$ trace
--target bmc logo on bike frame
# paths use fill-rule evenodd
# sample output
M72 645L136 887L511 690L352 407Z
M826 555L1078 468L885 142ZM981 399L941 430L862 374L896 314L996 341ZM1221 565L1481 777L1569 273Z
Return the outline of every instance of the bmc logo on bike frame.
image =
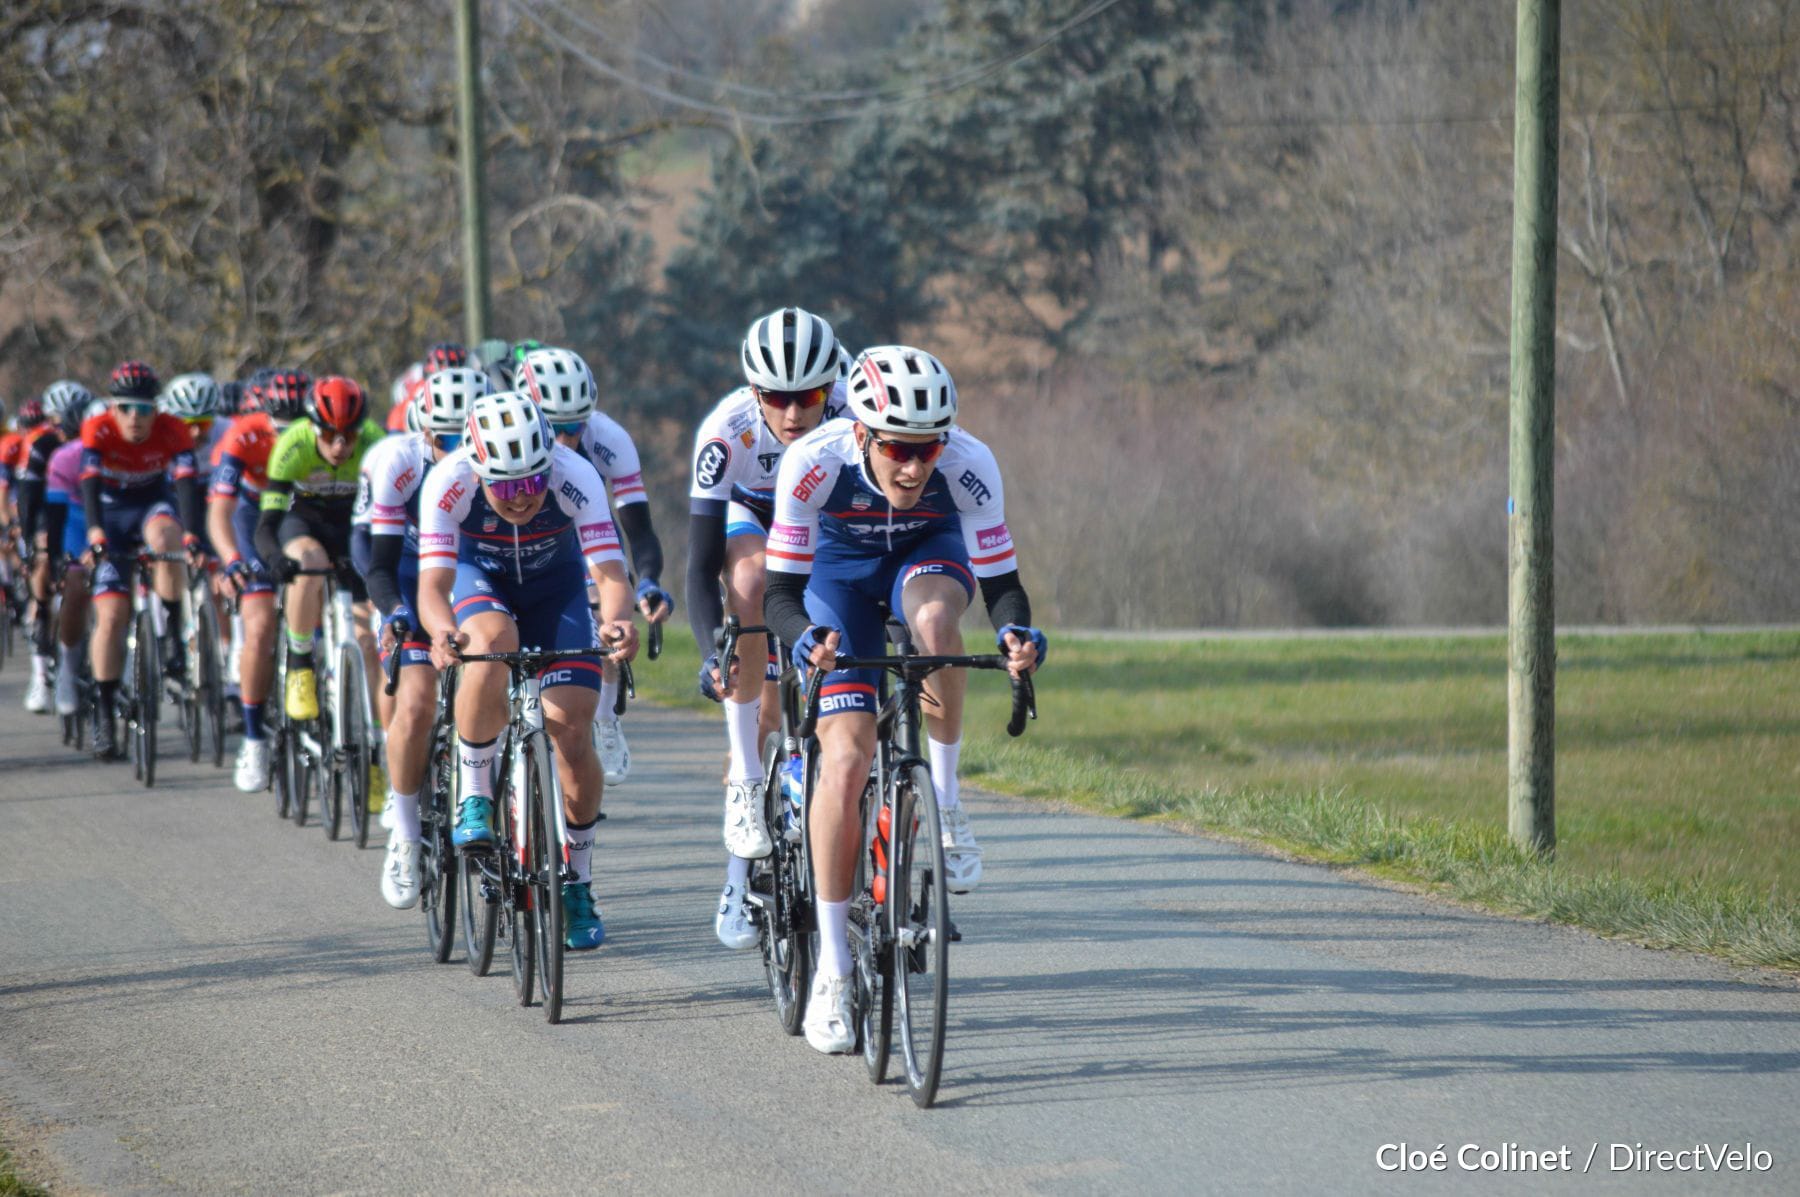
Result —
M794 497L802 502L808 501L821 483L826 479L827 472L823 465L816 465L806 473L793 490Z

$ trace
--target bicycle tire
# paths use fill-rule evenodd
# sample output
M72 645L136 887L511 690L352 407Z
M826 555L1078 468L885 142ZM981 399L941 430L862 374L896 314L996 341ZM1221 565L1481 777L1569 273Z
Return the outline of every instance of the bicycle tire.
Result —
M556 838L557 816L556 804L562 800L554 771L554 762L548 736L537 731L526 741L533 872L532 901L537 942L539 990L547 1023L560 1024L565 990L565 915L561 894L562 854Z
M448 803L455 766L445 727L434 727L426 775L427 783L421 802L421 905L433 959L438 963L447 962L453 946L457 895L459 889L458 858L450 839L451 822Z
M264 703L265 736L271 744L270 784L275 793L275 812L279 820L286 820L290 816L293 798L293 779L290 760L293 748L285 716L284 701L287 658L284 635L277 635L275 662L270 691Z
M934 1103L942 1072L948 988L949 915L940 818L928 770L922 765L914 765L905 776L895 779L891 842L894 858L889 880L888 911L895 933L892 964L901 1050L909 1092L917 1106L927 1109Z
M502 736L496 815L498 833L494 857L503 877L502 898L504 931L509 941L509 959L515 995L521 1006L531 1006L536 993L533 894L529 874L532 864L528 831L531 814L528 781L523 796L516 791L530 770L521 767L526 744L515 741L510 731ZM522 812L525 822L522 827L516 816ZM521 861L521 844L527 849ZM522 798L524 806L515 808Z
M341 695L338 691L334 662L333 673L315 672L315 680L319 701L319 716L314 722L321 749L319 794L321 826L328 840L335 842L341 835L343 816L343 795L340 745L337 740L338 716Z
M198 656L199 668L196 677L199 686L202 709L211 746L212 763L215 768L223 768L225 747L225 695L219 652L220 626L217 611L208 597L199 608Z
M478 977L486 976L491 969L499 918L499 902L497 898L491 899L483 894L484 871L479 860L466 856L459 856L457 874L461 890L461 924L467 960L471 973Z
M879 1085L885 1082L891 1053L894 1007L892 931L884 906L875 902L872 892L870 851L865 847L859 850L851 891L853 895L849 923L854 981L853 1005L861 1054L871 1083ZM875 827L874 816L868 809L873 787L864 786L861 844L867 845ZM890 878L893 871L892 848L888 848Z
M186 682L174 697L184 743L187 748L189 763L199 763L202 746L201 665L198 659L198 639L191 648L186 638L181 636L180 646L187 672ZM182 629L185 633L196 629Z
M293 783L290 814L296 827L305 826L312 798L314 762L301 738L303 732L308 729L306 723L290 723L288 729L290 767Z
M138 613L138 644L134 684L138 691L134 696L136 735L141 748L142 780L146 789L154 786L158 747L157 738L160 704L161 671L151 611L147 608Z
M352 645L341 648L339 666L344 683L339 692L345 706L342 717L347 749L343 759L343 775L347 783L342 798L349 809L352 837L358 849L367 848L369 836L369 808L372 749L372 726L369 719L370 706L365 663L359 646Z
M759 942L767 982L783 1032L794 1037L802 1031L812 963L805 920L808 860L806 842L790 843L784 834L774 836L774 850L762 866L753 864L753 870L766 869L768 880L767 904L759 913ZM782 828L786 816L779 775L783 762L785 738L778 730L765 737L763 753L767 826L773 831Z

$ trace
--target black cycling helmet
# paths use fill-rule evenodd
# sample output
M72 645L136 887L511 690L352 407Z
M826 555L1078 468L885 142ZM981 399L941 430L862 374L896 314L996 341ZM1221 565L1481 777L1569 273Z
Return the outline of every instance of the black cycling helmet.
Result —
M160 381L154 369L143 361L133 359L120 362L113 370L109 378L109 395L116 399L154 401L160 393Z
M220 396L220 415L227 417L242 414L246 388L244 381L234 380L219 384Z
M307 397L312 385L312 377L306 372L292 367L270 370L260 385L262 407L274 421L294 421L303 417Z
M424 360L424 372L428 375L438 370L463 367L468 364L468 350L460 344L451 342L442 342L433 345L427 350Z

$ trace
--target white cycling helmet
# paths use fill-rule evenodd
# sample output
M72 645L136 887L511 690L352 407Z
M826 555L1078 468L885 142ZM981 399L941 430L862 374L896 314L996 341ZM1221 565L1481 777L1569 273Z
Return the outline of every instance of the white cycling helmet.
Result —
M858 421L871 428L882 431L918 434L947 431L955 424L957 404L956 388L948 371L936 357L920 349L892 345L867 348L858 355L851 370L847 388L847 401Z
M48 417L56 422L65 422L71 413L80 411L96 400L95 396L80 382L64 379L52 383L42 394L41 401Z
M87 405L83 412L83 422L110 411L110 406L106 400L96 398Z
M456 435L464 432L472 405L477 398L494 393L490 378L484 371L468 367L454 367L434 372L426 381L426 393L408 409L409 423L416 412L424 430L436 436Z
M548 419L529 395L517 390L481 396L471 405L466 428L475 471L482 480L492 482L522 478L545 471L551 466L555 443Z
M159 396L157 406L160 411L185 419L211 418L217 415L221 404L220 388L212 377L204 373L187 373L174 378Z
M828 384L838 377L841 350L829 324L818 316L792 306L768 314L751 325L742 346L744 376L751 386L773 391L799 391Z
M529 396L536 401L552 424L566 424L586 420L595 409L595 387L591 371L580 356L567 349L545 347L529 351L513 371L512 384L514 389Z
M405 402L403 413L403 425L406 432L411 433L422 433L425 429L425 416L423 410L423 404L419 399Z

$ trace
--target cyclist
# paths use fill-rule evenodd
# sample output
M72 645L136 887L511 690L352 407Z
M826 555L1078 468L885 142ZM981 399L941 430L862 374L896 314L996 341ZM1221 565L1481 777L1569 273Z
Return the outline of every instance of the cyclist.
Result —
M391 653L401 653L397 690L390 700L384 686L377 689L386 728L388 791L382 818L391 831L380 886L385 901L397 910L413 907L418 899L421 832L419 802L428 763L430 733L437 699L437 673L431 662L429 641L418 615L419 537L419 493L430 468L459 447L473 401L493 392L487 374L471 368L448 368L433 373L426 381L425 432L385 438L363 458L353 530L353 555L364 560L362 571L371 599L383 618L380 646L384 663ZM407 639L398 642L397 623L403 620L409 629Z
M563 786L567 831L563 858L574 878L562 885L567 949L598 948L606 933L591 890L591 856L604 782L590 734L602 671L592 655L596 632L587 592L590 578L600 591L600 639L626 662L635 655L638 637L631 619L632 600L615 526L607 515L600 475L573 451L556 444L548 422L530 397L515 391L482 396L472 404L464 444L427 475L421 499L419 613L431 637L433 662L440 669L450 668L463 648L478 653L515 651L523 644L571 653L541 675L543 712ZM461 795L452 840L465 853L489 850L494 840L492 759L507 718L505 669L492 662L468 665L455 697Z
M701 423L695 439L690 496L689 553L685 589L691 627L705 659L700 670L701 692L724 706L729 752L723 836L728 853L727 874L715 917L715 932L724 945L742 950L758 942L743 905L750 860L768 855L772 847L762 815L761 743L777 722L772 664L761 680L753 675L720 679L716 654L707 655L724 612L719 590L722 575L731 610L746 624L761 623L765 568L764 553L777 469L787 447L819 426L822 420L842 414L841 349L828 323L801 308L775 310L751 324L740 352L746 384L726 396ZM758 635L741 639L739 661L770 661L765 637Z
M70 384L77 388L76 398L87 396L86 403L74 403L65 417L68 441L50 454L45 471L46 496L41 524L53 581L57 562L62 564L60 615L57 624L58 664L54 705L59 716L75 715L79 702L80 653L87 633L90 602L89 577L83 560L87 542L85 514L80 498L81 461L85 450L79 435L84 420L106 413L107 407L78 384Z
M297 577L299 568L322 569L349 558L350 524L362 458L385 434L367 416L367 401L361 385L345 376L328 376L315 380L307 391L304 418L284 431L271 449L253 542L277 583L288 586L285 596L288 666L284 710L288 718L299 722L319 717L313 653L314 636L319 626L325 594L322 576ZM373 639L366 628L367 596L360 577L351 572L345 581L358 608L355 631L372 677L377 668Z
M628 539L637 586L637 608L653 624L664 622L673 612L672 600L659 584L663 563L662 548L653 528L639 455L631 436L615 421L595 409L595 384L589 367L580 356L566 349L544 347L528 352L515 370L516 389L533 397L547 417L559 443L574 450L596 468L606 486L618 526ZM619 682L617 667L604 662L605 675L596 715L600 755L607 785L621 784L630 772L629 749L615 713Z
M472 349L468 365L487 373L491 383L499 389L516 389L512 384L512 348L510 343L502 339L491 338L482 341Z
M29 579L34 606L32 671L23 706L32 713L47 713L52 706L50 675L56 657L50 594L54 581L54 569L61 555L60 536L52 543L47 528L47 497L49 464L54 454L78 434L82 412L93 397L80 384L64 380L52 384L39 399L22 404L20 418L29 430L22 434L14 499L20 531L19 546L32 562Z
M199 527L199 507L192 433L179 419L154 411L160 384L152 367L133 359L116 366L109 379L110 410L85 422L81 430L83 452L80 481L89 547L104 558L95 567L93 589L95 628L90 644L90 661L101 703L90 746L101 760L119 757L115 723L115 704L123 662L123 639L131 611L131 577L140 545L162 554L186 547L191 560L197 558L200 539L191 529ZM180 562L162 562L153 569L153 589L163 605L167 628L178 629L180 597L185 584L185 569ZM179 677L185 668L180 635L171 635L164 644L166 674ZM172 478L175 507L169 503Z
M208 493L208 529L211 540L225 566L227 580L238 592L239 651L232 654L237 666L228 670L238 681L244 732L234 767L234 784L242 793L257 793L269 786L271 747L265 735L264 707L273 678L276 627L274 579L258 550L255 535L270 455L278 436L301 416L312 379L303 371L267 369L255 372L244 387L246 410L240 414L219 446L219 457Z
M782 461L769 540L766 621L792 649L796 663L829 671L821 692L820 768L808 820L819 924L820 962L803 1023L809 1043L822 1052L850 1051L855 1037L849 1014L847 912L860 832L856 803L869 774L875 746L876 687L873 671L835 671L836 656L877 656L886 652L881 600L907 621L923 654L962 654L960 621L978 583L1014 675L1035 669L1048 647L1044 635L1033 627L1003 509L1003 488L993 455L983 443L955 426L957 392L942 362L923 350L883 345L860 353L850 371L847 399L855 420L832 421L796 445ZM953 892L968 892L981 878L981 858L956 787L966 672L945 669L926 682L926 716L932 777L944 823L947 879Z

